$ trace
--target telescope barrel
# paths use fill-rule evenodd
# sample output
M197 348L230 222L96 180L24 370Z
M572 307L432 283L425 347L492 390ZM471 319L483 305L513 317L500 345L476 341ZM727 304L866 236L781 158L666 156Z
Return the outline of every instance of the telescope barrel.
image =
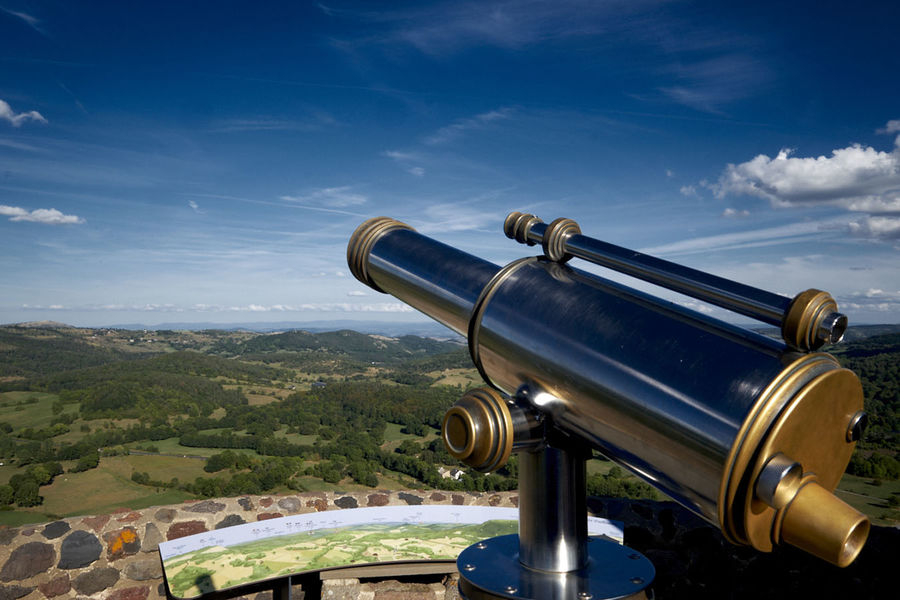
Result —
M558 261L576 257L729 310L782 329L787 343L803 350L815 349L827 343L837 343L842 337L847 325L847 318L837 311L837 306L831 297L817 290L818 294L808 294L793 299L586 236L582 235L577 224L569 219L558 219L548 225L533 215L513 212L505 219L504 230L507 237L529 245L542 244L548 257ZM798 323L805 318L813 322L808 324Z
M784 344L543 257L527 258L499 267L424 236L395 221L379 217L361 225L351 239L347 259L355 276L375 289L393 295L468 337L470 354L487 383L547 417L547 424L577 445L586 444L622 464L688 508L719 526L729 540L767 551L784 539L836 564L848 565L861 548L869 527L866 518L832 495L859 437L849 434L863 407L860 381L828 354L796 352ZM811 523L810 514L830 514L833 524L822 534ZM465 409L451 420L456 431L466 431Z

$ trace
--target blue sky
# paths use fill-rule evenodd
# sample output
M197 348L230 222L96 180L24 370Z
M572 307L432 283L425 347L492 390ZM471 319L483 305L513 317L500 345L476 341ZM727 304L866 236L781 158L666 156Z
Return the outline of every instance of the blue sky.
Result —
M900 323L900 53L896 51L897 3L576 1L466 2L24 2L0 0L0 323L49 319L93 327L119 323L297 321L332 319L413 320L419 318L392 298L366 289L347 273L345 243L356 226L370 216L390 215L442 240L502 264L528 252L499 233L503 218L512 210L575 218L587 234L790 296L811 286L829 290L855 323Z

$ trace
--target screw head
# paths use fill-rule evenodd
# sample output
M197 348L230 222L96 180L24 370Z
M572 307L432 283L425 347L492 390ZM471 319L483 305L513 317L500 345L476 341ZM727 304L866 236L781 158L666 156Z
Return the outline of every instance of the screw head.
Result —
M637 584L635 585L644 583L644 579L641 577L634 577L631 579L631 583L635 584Z
M509 585L504 588L505 593L514 594L517 592L517 588L515 586Z
M577 595L578 600L591 600L593 597L592 593L586 592L579 592Z
M477 568L473 565L468 563L462 566L463 570L469 572L473 571Z
M475 547L478 549L484 549L487 547L485 543L483 542L479 542L475 544Z

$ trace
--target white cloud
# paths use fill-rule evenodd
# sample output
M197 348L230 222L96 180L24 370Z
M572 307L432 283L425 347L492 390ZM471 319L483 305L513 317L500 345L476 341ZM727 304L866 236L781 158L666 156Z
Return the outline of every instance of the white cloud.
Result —
M717 183L710 184L719 199L731 194L745 194L765 198L777 206L791 206L828 203L847 207L856 202L886 201L893 202L900 190L900 151L885 152L858 145L834 150L830 157L822 156L811 158L791 157L792 149L782 149L774 159L766 155L759 155L749 161L737 165L729 164Z
M884 128L877 129L877 133L886 134L900 133L900 118L895 120L889 120Z
M670 169L666 169L665 172L666 176L670 178L675 176L673 175L675 175L674 171Z
M514 112L512 108L505 107L479 114L470 118L460 119L449 125L441 128L436 132L424 140L426 144L433 145L437 145L447 143L460 137L467 132L486 128L491 123L511 118Z
M729 218L741 218L749 216L749 211L745 210L740 210L729 207L722 212L722 217Z
M348 296L357 297L367 296L368 295L365 291L354 290L347 293Z
M189 200L188 204L193 211L198 214L204 214L204 211L201 210L197 202L193 200Z
M413 175L418 177L422 177L425 173L425 169L421 167L415 166L417 167L412 167L408 169L408 172Z
M13 127L19 127L25 122L30 120L42 123L47 123L47 120L38 112L33 110L16 114L9 104L3 100L0 100L0 119L4 119L10 122Z
M52 225L67 224L81 224L85 222L83 218L73 215L66 215L54 208L48 209L36 209L31 211L18 207L0 205L0 216L8 216L10 221L17 222L33 222Z
M783 149L773 158L762 154L744 163L729 164L716 182L707 185L718 198L734 195L748 195L764 198L777 207L789 207L823 205L837 206L853 212L869 213L866 217L848 225L852 234L874 238L898 238L897 217L887 216L893 214L900 215L900 135L891 151L879 151L872 147L856 144L833 150L830 156L806 157L794 157L791 149ZM890 121L881 131L885 133L900 132L900 121Z
M698 197L699 195L694 185L686 185L681 187L679 191L683 196L690 197Z
M900 217L888 216L868 216L848 224L850 232L855 235L866 238L875 238L896 240L900 240Z
M341 186L337 187L322 188L305 195L295 196L280 196L282 200L294 202L303 202L330 208L341 208L361 205L366 203L368 199L365 195L353 192L351 186Z

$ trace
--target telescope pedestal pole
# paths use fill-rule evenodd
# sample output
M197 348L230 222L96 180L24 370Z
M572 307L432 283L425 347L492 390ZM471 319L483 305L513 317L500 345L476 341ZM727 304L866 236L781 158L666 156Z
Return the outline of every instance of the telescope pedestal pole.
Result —
M519 535L509 535L488 539L469 547L460 554L457 563L460 574L459 591L468 600L507 599L526 600L598 600L626 598L644 598L656 572L651 562L641 554L606 539L587 537L585 456L579 452L547 447L537 452L519 452Z

